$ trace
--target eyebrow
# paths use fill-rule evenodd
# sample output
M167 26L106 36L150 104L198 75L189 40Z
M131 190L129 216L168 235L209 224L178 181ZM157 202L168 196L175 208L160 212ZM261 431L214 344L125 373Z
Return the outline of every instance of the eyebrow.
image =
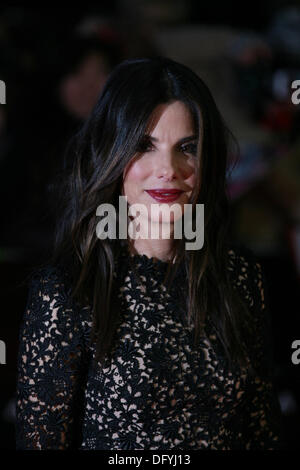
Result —
M192 136L188 136L181 139L179 139L177 143L184 143L199 139L197 135L190 135ZM154 142L158 142L158 139L149 135L150 134L146 134L145 133L144 138L149 139L149 140Z

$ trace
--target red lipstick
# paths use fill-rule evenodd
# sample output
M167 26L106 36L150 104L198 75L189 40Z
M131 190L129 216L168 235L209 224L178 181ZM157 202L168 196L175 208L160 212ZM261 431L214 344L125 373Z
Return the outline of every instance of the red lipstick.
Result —
M156 189L154 190L146 190L147 193L153 198L157 201L163 203L172 202L176 200L183 192L182 190L174 189Z

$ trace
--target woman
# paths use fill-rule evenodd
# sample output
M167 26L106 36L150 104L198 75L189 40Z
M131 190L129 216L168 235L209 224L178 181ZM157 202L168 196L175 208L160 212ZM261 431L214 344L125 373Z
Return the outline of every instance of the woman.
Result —
M17 448L52 449L256 449L275 449L279 442L279 409L272 385L265 336L266 313L261 267L250 254L231 247L227 237L228 215L225 180L226 164L231 136L224 123L209 91L201 79L185 66L163 57L125 60L112 72L92 113L69 147L69 159L65 166L68 177L64 175L60 184L62 201L53 259L34 273L20 334L17 395ZM200 249L188 249L186 233L182 228L181 237L175 236L175 229L191 207L187 223L198 231L197 206L205 204L204 243ZM115 207L117 229L106 232L117 236L105 236L99 228L98 208ZM127 236L118 236L124 217L119 209L120 196L128 203ZM167 208L176 203L176 211L151 212L152 208ZM161 230L155 239L148 227ZM143 208L139 215L133 210L136 203ZM139 229L144 237L135 236Z

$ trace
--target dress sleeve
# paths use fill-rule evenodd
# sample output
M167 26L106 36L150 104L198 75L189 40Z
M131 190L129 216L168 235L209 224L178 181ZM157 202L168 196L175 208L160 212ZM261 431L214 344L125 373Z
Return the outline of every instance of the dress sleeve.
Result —
M267 291L264 275L261 266L252 254L248 262L249 281L252 300L252 304L254 327L253 348L250 354L252 364L255 370L255 374L249 376L247 390L248 397L243 415L243 428L245 448L249 450L259 449L272 450L284 448L283 442L282 425L282 416L278 399L274 386L273 375L273 353L271 337L271 321L266 297Z
M72 306L69 294L62 279L55 269L42 268L32 276L27 302L19 333L19 346L17 364L16 415L16 448L21 450L30 449L68 449L78 445L78 424L80 420L84 370L84 343L77 311Z

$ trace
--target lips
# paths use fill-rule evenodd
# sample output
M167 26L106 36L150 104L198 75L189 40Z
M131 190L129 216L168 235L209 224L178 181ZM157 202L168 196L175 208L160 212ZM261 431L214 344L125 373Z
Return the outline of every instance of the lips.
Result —
M147 193L153 198L159 202L171 202L176 200L183 192L182 190L174 189L157 189L153 190L146 190Z

